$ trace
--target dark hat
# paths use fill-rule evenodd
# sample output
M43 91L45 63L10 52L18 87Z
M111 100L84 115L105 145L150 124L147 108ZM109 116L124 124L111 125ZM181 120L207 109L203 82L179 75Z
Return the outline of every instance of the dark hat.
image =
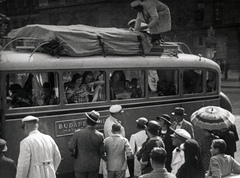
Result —
M176 107L175 110L176 111L171 114L174 115L183 115L181 116L186 115L188 114L185 113L185 109L181 107Z
M171 137L177 138L182 140L186 140L191 138L191 136L186 130L182 129L176 129L172 135L171 133Z
M0 152L6 152L7 150L6 141L4 139L0 139Z
M150 133L154 135L158 135L158 133L160 126L157 121L153 120L150 120L147 124L147 129Z
M187 139L185 143L186 144L190 145L192 147L199 147L199 145L197 141L193 139Z
M121 105L112 105L109 109L110 113L120 113L124 112Z
M22 123L27 122L35 121L38 122L39 120L37 117L29 115L30 116L26 116L26 117L22 119Z
M86 113L85 114L87 117L88 118L94 122L99 123L100 122L99 117L100 119L100 115L98 111L97 113L95 110L90 111L92 112Z
M161 116L157 116L157 120L163 119L165 121L170 125L172 124L170 120L171 120L170 116L167 114L162 114Z
M145 117L141 117L135 121L137 122L137 123L142 126L146 127L146 125L148 121Z

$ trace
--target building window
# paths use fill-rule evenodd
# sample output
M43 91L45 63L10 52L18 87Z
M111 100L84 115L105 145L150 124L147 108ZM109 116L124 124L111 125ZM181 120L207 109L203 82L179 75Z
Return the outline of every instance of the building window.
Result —
M195 21L204 21L204 14L205 4L203 3L197 3L196 12Z
M214 21L222 21L223 17L223 4L222 0L218 0L214 2L214 11L213 9L214 15L213 14L214 17Z

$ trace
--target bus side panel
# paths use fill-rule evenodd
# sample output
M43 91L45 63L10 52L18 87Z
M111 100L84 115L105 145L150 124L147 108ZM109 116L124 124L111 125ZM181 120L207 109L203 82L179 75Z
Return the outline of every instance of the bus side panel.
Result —
M69 114L54 116L40 117L39 128L40 131L53 137L57 144L60 150L62 157L62 161L58 170L59 175L71 172L73 172L74 166L74 158L71 157L71 153L68 148L68 144L75 130L75 129L82 128L86 126L86 117L84 113L73 113ZM165 113L171 116L173 111L175 107L180 106L185 108L187 115L186 120L190 120L191 114L196 110L206 105L219 105L219 99L212 100L204 100L189 102L184 102L184 100L180 100L169 104L162 104L159 101L158 104L147 102L137 107L132 104L123 104L124 114L124 118L122 124L125 128L127 138L130 139L131 134L135 133L138 131L136 127L136 120L140 117L145 117L149 120L155 120L157 116ZM20 141L25 137L21 128L21 119L17 120L8 120L6 123L6 138L8 141L8 145L9 149L7 153L8 156L16 161L19 153L19 149ZM109 115L109 111L103 110L105 111L99 111L101 116L101 123L97 126L98 130L103 131L103 126L105 121ZM197 128L195 131L195 136L197 140L203 135ZM171 120L173 122L173 116Z

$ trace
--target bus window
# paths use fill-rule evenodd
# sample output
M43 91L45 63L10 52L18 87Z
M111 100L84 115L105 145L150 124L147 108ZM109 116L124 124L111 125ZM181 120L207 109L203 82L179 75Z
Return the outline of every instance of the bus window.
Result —
M106 100L105 89L105 72L101 71L72 71L68 72L64 72L63 75L64 87L66 104L77 103L91 102L104 101Z
M6 76L7 86L7 103L9 108L27 107L36 106L51 105L55 105L59 103L59 96L58 77L57 73L49 72L47 73L15 73L9 74Z
M151 97L160 96L164 96L177 95L178 93L178 71L176 70L170 69L166 69L164 70L149 70L148 73L148 77L149 95Z
M203 89L203 83L202 81L203 77L202 79L203 74L202 70L184 70L183 75L183 93L185 94L202 93Z
M117 70L115 71L111 71L110 74L110 96L112 100L132 99L133 98L143 98L144 96L144 71L136 70Z
M207 71L206 74L206 92L215 92L216 90L216 81L217 81L216 77L216 73L212 71Z

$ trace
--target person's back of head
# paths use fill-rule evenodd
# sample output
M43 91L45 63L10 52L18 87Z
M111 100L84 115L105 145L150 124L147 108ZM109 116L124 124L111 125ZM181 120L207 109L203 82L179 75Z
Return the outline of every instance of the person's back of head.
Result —
M219 151L219 154L225 154L227 147L226 142L222 139L214 139L212 142L212 147L216 149L216 147Z
M151 163L154 164L161 165L165 165L165 164L167 157L167 153L165 149L161 147L157 147L153 148L150 154Z
M121 125L119 124L113 124L112 127L112 133L121 133Z
M202 171L203 174L203 165L200 151L200 147L197 141L193 139L187 139L183 146L185 148L183 148L185 155L184 153L185 157L185 163L186 163L190 166L194 167L196 170L196 167L198 171Z

